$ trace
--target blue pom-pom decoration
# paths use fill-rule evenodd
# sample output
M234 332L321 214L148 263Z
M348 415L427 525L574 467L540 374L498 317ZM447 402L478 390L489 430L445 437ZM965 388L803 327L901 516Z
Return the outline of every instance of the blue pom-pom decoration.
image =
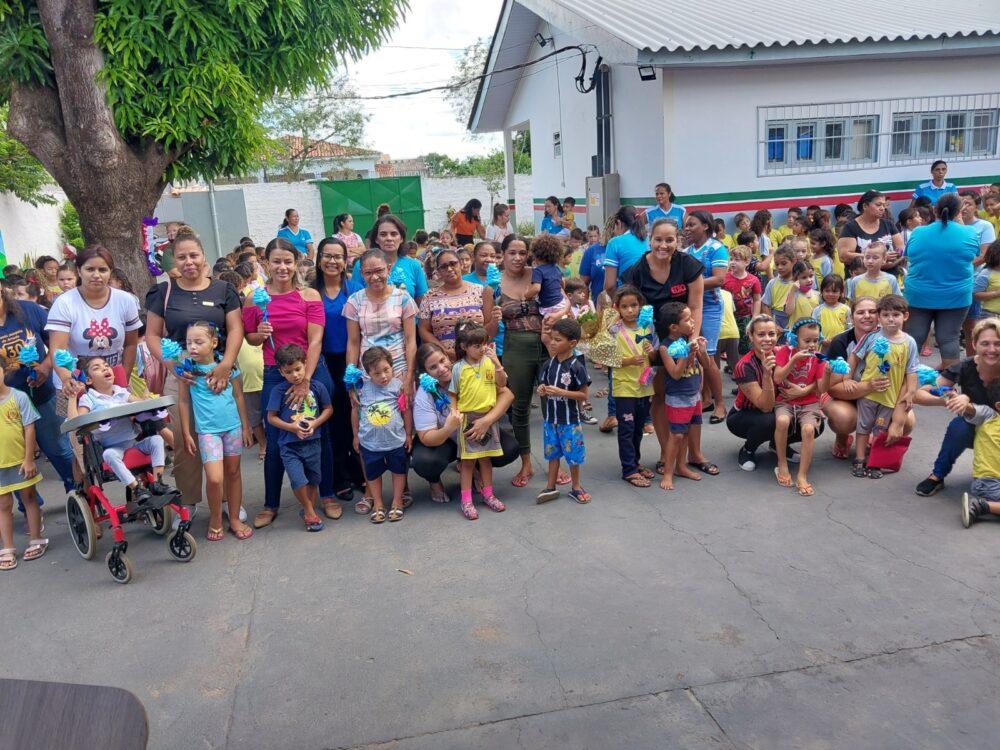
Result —
M889 354L891 348L890 343L884 336L878 336L873 343L871 351L883 358Z
M495 289L501 283L501 273L496 264L491 263L487 265L486 281L487 285Z
M362 382L363 374L361 370L356 366L349 363L345 369L344 378L345 385L349 388L360 388Z
M77 359L72 353L65 349L60 349L55 351L54 356L54 361L57 366L72 371L76 369Z
M406 277L401 267L397 265L391 271L388 278L388 283L389 283L395 286L405 286Z
M843 357L839 357L829 362L832 373L846 376L849 372L849 366L847 361Z
M883 360L878 366L878 371L884 375L889 373L891 369L891 364L887 361Z
M18 357L18 361L23 365L27 367L32 368L37 365L40 359L37 347L32 343L24 346L20 351Z
M650 305L644 305L640 310L637 320L637 323L640 328L645 328L650 326L653 322L653 307Z
M422 373L419 379L420 387L431 395L435 395L438 393L439 385L438 381L428 373Z
M180 361L183 349L181 345L177 342L167 338L161 339L161 350L162 358L167 361Z
M918 380L920 386L936 386L939 374L937 370L931 367L922 364L917 367Z
M253 294L253 303L263 311L271 301L271 297L264 287L258 287Z
M786 343L790 346L794 348L797 346L797 335L791 331L786 332Z
M179 364L174 366L175 373L179 376L192 373L194 372L194 361L190 358L184 358Z
M929 392L933 395L938 397L942 397L955 390L953 387L947 386L940 386L929 389Z
M690 347L688 343L685 339L677 339L667 347L667 353L672 357L676 359L681 359L690 355Z

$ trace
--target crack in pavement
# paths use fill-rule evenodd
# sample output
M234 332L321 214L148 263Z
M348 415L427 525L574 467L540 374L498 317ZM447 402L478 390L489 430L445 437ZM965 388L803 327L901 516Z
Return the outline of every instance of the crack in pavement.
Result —
M911 646L905 646L819 665L813 664L688 685L627 695L608 699L525 713L517 715L436 730L431 730L401 737L346 746L334 746L324 750L373 750L407 740L416 739L459 731L463 731L535 718L564 711L599 707L621 702L651 697L659 697L681 692L692 692L699 689L796 673L806 673L825 670L840 665L851 665L867 661L906 653L999 637L992 633L980 633ZM724 730L705 707L706 713L725 735ZM732 743L732 738L726 735Z
M902 561L913 566L933 573L953 582L974 593L979 594L979 598L973 605L969 613L970 618L975 626L981 630L985 630L975 617L975 609L988 599L997 600L993 593L979 589L962 580L928 565L911 559L903 555L899 554L840 519L834 516L831 510L834 500L832 500L825 506L825 514L830 521L840 526L884 552L894 559Z
M744 748L748 747L744 743L738 742L729 735L718 720L707 706L694 691L692 688L686 688L683 692L693 704L709 718L724 738L734 747L740 747Z

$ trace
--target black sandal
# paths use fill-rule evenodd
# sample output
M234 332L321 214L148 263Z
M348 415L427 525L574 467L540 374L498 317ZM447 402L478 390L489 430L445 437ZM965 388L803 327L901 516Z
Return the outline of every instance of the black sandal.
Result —
M722 423L726 421L726 416L718 416L713 414L709 419L709 423L714 425Z
M852 475L856 478L865 478L869 475L864 461L859 459L854 459L852 462Z
M657 461L655 465L655 470L656 474L661 475L665 475L665 465L663 461Z
M881 469L876 467L868 467L867 470L867 477L871 479L881 479L884 475Z
M720 472L719 467L711 462L706 461L701 463L687 462L688 466L696 469L710 476L717 476Z

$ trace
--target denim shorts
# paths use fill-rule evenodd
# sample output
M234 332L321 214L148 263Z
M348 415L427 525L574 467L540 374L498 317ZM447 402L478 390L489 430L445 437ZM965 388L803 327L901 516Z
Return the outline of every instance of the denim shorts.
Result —
M585 448L583 431L580 423L568 424L556 424L545 421L543 425L544 457L549 461L562 458L571 466L582 465L585 461Z
M409 457L404 447L381 451L379 450L371 451L360 445L360 452L366 478L370 481L380 477L387 471L393 474L407 474L409 467Z
M308 485L319 485L321 476L321 443L320 438L307 441L299 441L282 444L279 451L281 459L293 490Z

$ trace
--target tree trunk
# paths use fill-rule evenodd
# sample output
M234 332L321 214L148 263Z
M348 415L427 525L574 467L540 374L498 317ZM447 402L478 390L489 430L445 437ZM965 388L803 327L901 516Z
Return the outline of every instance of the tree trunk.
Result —
M15 84L11 89L8 133L24 144L55 178L77 210L86 244L104 244L127 276L141 300L151 281L142 250L141 219L151 214L165 186L164 172L180 154L166 151L153 141L127 142L118 131L98 75L104 64L103 55L93 42L95 0L38 0L37 4L49 48L55 86L31 87Z

